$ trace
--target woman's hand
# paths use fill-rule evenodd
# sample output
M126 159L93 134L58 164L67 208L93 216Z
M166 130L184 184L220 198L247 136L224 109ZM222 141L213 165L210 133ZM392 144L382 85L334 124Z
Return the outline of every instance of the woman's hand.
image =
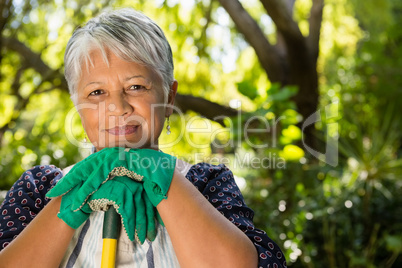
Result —
M62 208L58 216L72 228L78 228L88 217L91 211L88 207L89 200L107 199L118 202L120 207L125 206L120 211L126 231L130 239L134 240L134 229L138 232L138 240L142 243L145 239L145 235L152 239L156 228L149 225L155 223L147 219L148 228L144 228L141 220L144 213L137 211L142 207L146 207L146 218L152 214L149 205L156 207L162 200L167 198L167 194L172 180L177 158L158 151L147 149L106 148L76 164L70 171L52 190L48 192L47 197L54 197L62 195ZM121 186L122 192L109 192L107 186L116 187ZM128 214L139 215L133 219L123 215ZM113 183L115 177L126 176ZM121 199L124 192L127 197L131 195L131 201L128 197ZM138 194L140 188L142 192Z
M115 177L111 180L108 180L89 198L81 210L85 213L90 213L93 211L104 211L108 210L109 206L113 206L121 217L123 228L127 235L132 242L135 239L139 243L143 244L146 238L152 241L156 238L156 233L155 220L157 211L150 201L144 190L142 183L134 181L127 177Z
M72 208L75 210L81 208L85 202L101 185L114 176L126 176L136 181L142 182L150 200L155 207L161 200L165 199L172 180L176 162L176 158L167 154L157 151L149 149L127 149L115 147L116 148L106 148L88 157L75 165L71 170L47 195L47 197L55 197L65 194L73 188L78 186L77 197Z

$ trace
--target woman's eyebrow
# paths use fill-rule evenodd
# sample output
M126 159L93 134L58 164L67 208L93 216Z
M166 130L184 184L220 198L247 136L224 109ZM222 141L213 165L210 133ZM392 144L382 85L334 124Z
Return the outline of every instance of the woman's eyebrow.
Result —
M127 81L128 81L135 78L142 78L147 80L144 76L140 75L136 75L129 77L124 80Z
M95 82L90 82L84 86L84 89L90 85L96 84L99 85L105 84L103 82L99 82L93 81Z
M140 78L144 80L145 80L145 82L148 86L152 86L152 80L151 80L148 78L142 75L135 75L130 77L129 77L125 79L125 82L129 82L131 80L136 78Z
M135 78L142 78L146 80L147 80L144 76L140 75L135 75L124 79L125 82ZM104 82L100 82L94 81L92 82L90 82L85 85L84 88L88 87L89 85L93 85L93 84L97 85L101 85L105 83Z

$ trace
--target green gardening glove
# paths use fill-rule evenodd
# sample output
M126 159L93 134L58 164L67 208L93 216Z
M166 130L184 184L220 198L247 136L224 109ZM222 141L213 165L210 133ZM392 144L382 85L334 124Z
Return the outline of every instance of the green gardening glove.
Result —
M119 151L124 152L124 149L117 150L117 147L112 155L109 150L102 150L89 156L75 165L68 174L63 177L46 195L49 198L60 196L62 196L60 211L57 215L71 227L77 229L89 216L89 214L85 214L80 210L73 207L74 197L76 197L84 183L86 181L90 178L93 173L101 168L104 162L109 163L111 158L115 157ZM86 216L84 221L84 215ZM77 214L77 219L75 218Z
M176 164L176 157L164 153L159 151L148 149L129 149L126 153L129 169L143 176L144 189L154 207L156 207L162 200L167 198L167 193L171 184Z
M107 148L93 154L92 154L83 160L74 165L70 172L66 175L45 195L50 198L62 195L69 191L71 189L78 186L80 189L83 185L86 181L86 189L94 191L100 186L100 184L109 179L109 173L115 166L124 165L125 160L118 160L124 157L124 148L115 148ZM93 183L98 183L95 185L90 185ZM121 157L119 153L123 153ZM97 182L101 179L101 183Z
M111 180L109 180L100 186L98 190L91 195L82 207L80 211L90 214L93 211L107 211L109 206L113 206L121 217L123 229L131 241L135 240L140 243L143 244L146 238L152 241L155 239L156 235L155 221L156 215L156 210L146 195L141 182L137 182L127 177L115 177Z
M136 181L143 182L145 190L152 204L156 207L159 202L167 197L166 195L172 180L176 162L176 158L170 155L155 150L147 149L127 149L116 147L112 148L105 148L98 152L91 155L82 161L76 164L66 176L62 178L54 188L46 196L51 197L62 195L72 188L76 186L80 187L75 200L72 206L73 210L78 210L85 204L87 199L104 183L109 180L114 176L126 176Z
M61 219L68 225L74 229L76 229L84 223L89 217L89 213L80 210L76 211L73 211L71 207L74 197L78 191L78 187L75 187L62 196L62 199L59 212L58 212L57 216Z

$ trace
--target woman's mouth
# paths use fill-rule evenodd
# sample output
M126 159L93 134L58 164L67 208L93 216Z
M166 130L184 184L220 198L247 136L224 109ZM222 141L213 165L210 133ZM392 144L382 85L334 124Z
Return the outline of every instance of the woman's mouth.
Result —
M126 125L124 126L111 128L106 130L109 134L116 135L128 135L132 134L136 132L140 125Z

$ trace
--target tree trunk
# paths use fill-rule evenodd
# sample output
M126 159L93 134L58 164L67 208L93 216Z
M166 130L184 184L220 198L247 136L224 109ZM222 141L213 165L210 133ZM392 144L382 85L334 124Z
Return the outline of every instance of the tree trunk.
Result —
M317 110L319 97L318 86L318 76L316 68L318 53L318 47L322 17L323 0L313 0L313 3L310 14L310 32L308 37L303 36L297 24L292 17L294 0L260 0L267 12L277 27L277 44L272 46L256 22L244 8L238 0L219 0L220 4L225 8L235 24L238 31L242 33L245 38L254 49L261 64L271 82L280 82L282 86L291 85L296 85L298 88L298 94L292 99L296 104L299 113L306 119ZM316 140L314 134L314 124L303 129L304 142L309 146L313 148L317 147ZM298 126L302 128L302 123Z

